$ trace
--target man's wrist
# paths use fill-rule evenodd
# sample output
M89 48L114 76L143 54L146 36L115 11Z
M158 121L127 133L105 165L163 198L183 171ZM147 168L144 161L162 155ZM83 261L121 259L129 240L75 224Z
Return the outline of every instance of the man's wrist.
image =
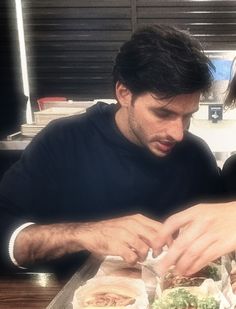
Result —
M25 267L20 266L14 256L14 251L15 241L18 235L22 230L31 225L36 224L32 222L28 222L18 227L12 234L10 238L8 249L9 256L12 263L19 268L26 269Z

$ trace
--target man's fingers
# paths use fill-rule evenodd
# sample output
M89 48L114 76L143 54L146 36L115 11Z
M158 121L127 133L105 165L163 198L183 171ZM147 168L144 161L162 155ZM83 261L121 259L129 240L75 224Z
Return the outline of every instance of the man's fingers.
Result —
M129 251L131 248L131 251L137 255L136 259L140 261L144 261L145 260L148 253L149 248L148 244L137 235L133 232L132 231L131 233L129 229L122 228L117 236L116 241L116 245L113 241L109 246L109 250L116 251L117 253L115 254L120 255L120 247L126 248L129 249L127 252L131 252Z
M149 247L146 242L141 239L141 238L135 236L135 235L131 235L133 236L127 237L126 242L127 246L131 248L131 250L132 250L137 254L139 262L140 261L144 261L146 258L148 253Z
M200 266L201 268L207 264L211 260L206 260L205 253L208 249L210 247L217 241L216 239L212 238L212 236L206 233L204 233L198 238L189 245L178 260L176 264L176 268L179 273L187 275L192 274L201 269L196 269L196 267Z
M114 255L118 255L122 257L126 263L131 264L131 265L136 264L139 259L139 257L136 252L137 251L131 250L133 249L127 246L129 245L124 244L119 246L119 252L114 253Z
M172 265L178 265L178 262L188 249L189 248L194 244L195 240L206 232L207 227L203 224L199 223L194 223L196 224L189 225L182 229L182 232L179 233L178 237L174 240L167 253L165 257L166 258L161 261L161 266L163 273L167 271Z
M185 212L187 211L182 211L171 216L164 222L158 234L158 238L156 244L156 250L159 251L164 245L169 243L170 245L172 242L172 236L182 228L184 227L192 221L192 216L187 216L189 215Z
M197 272L204 267L209 264L209 262L213 261L222 255L223 254L219 253L219 243L216 241L215 241L205 249L199 259L196 259L191 265L185 272L186 275L191 275Z
M149 226L145 226L138 223L134 224L135 228L134 230L137 234L140 239L146 243L148 247L153 249L154 251L156 244L156 242L158 238L158 233L156 230Z
M105 250L97 248L94 252L95 254L99 252L100 255L105 255L119 256L123 258L124 260L125 261L130 264L136 264L139 259L140 261L140 257L136 249L131 245L120 239L115 239L114 242L111 243L107 245ZM126 238L130 238L130 235L129 237ZM138 246L137 242L136 245ZM132 245L135 246L135 244Z
M174 218L169 220L168 226L166 228L166 233L163 228L163 224L155 220L149 218L145 216L138 214L137 215L131 216L128 218L133 222L128 225L132 230L132 231L137 233L149 246L153 251L153 256L156 257L161 251L163 246L167 244L169 246L171 245L173 241L172 236L172 230L170 234L169 232L169 225L173 228L172 220L176 223L176 217L180 216L177 213ZM182 218L181 215L180 218ZM159 239L162 238L162 240Z
M126 220L121 223L121 227L124 228L131 233L144 242L145 242L148 247L153 249L154 251L156 246L156 242L158 238L158 233L162 225L161 223L141 215L134 215L126 218ZM137 249L137 246L134 247ZM137 250L138 252L141 250Z
M214 226L209 229L207 233L203 234L198 240L193 243L196 247L194 250L199 252L198 258L195 258L192 262L186 269L185 274L190 275L196 272L206 265L210 262L227 253L231 252L235 247L235 240L228 236L228 232L224 236L221 229L219 229L219 226ZM188 250L183 257L185 260L181 261L182 265L177 265L181 269L187 259L190 260L191 258L191 251Z
M178 238L177 241L177 243L174 242L172 246L169 249L167 253L164 258L160 261L160 265L159 267L161 270L163 274L167 272L169 268L173 265L176 265L178 260L181 256L183 251L185 250L185 246L181 246L181 241L180 243Z

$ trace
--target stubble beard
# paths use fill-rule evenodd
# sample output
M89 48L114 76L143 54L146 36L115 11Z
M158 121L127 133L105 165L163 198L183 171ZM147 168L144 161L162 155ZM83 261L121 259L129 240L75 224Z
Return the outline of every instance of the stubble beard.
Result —
M142 130L135 119L133 111L131 111L128 118L128 126L129 134L136 145L147 148L147 143L144 141L146 140L142 133Z
M133 139L134 143L146 149L150 152L157 157L164 157L168 154L163 153L159 150L150 146L152 145L152 141L148 142L147 138L145 136L141 127L137 122L135 118L133 113L130 113L128 119L128 125L129 135L132 136L132 141ZM158 141L158 137L155 137L155 141L154 139L153 142Z

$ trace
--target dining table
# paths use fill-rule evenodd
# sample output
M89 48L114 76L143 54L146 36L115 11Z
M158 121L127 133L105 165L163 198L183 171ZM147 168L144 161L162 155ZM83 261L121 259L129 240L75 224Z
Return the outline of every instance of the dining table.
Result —
M91 255L73 274L71 271L62 273L44 272L31 272L8 274L0 274L0 309L73 309L72 302L75 290L85 283L96 274L103 260L103 258ZM230 273L230 279L233 292L236 293L236 266L234 266Z
M38 273L31 272L27 273L6 274L0 275L0 308L3 309L35 309L45 309L52 300L58 293L62 288L68 280L68 276L60 277L53 273Z
M48 271L30 272L30 271L11 273L0 273L0 309L63 309L72 308L71 304L74 292L80 285L86 282L89 278L93 277L98 270L103 258L91 255L86 258L84 262L80 264L71 265L69 267L55 271Z

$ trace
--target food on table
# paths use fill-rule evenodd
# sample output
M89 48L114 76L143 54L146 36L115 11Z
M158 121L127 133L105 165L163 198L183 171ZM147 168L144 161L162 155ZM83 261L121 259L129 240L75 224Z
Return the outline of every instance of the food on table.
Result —
M101 286L94 290L83 300L83 304L84 308L93 307L109 307L107 308L114 307L124 307L128 305L133 304L135 301L135 295L131 292L126 289L121 287L122 286Z
M201 276L206 278L210 278L216 281L220 280L220 276L218 270L217 265L216 263L212 263L206 266L196 273L193 275L198 277Z
M145 294L145 287L141 280L124 278L112 277L100 277L93 279L89 280L85 285L81 287L75 292L73 302L73 309L125 309L131 305L135 305L137 300L139 304L139 308L145 309L148 307L148 303L147 294Z
M135 302L135 298L131 296L127 295L129 293L116 289L111 289L108 291L102 291L96 292L91 295L84 300L83 305L86 308L93 306L91 307L117 307L122 307L122 308Z
M155 300L152 306L152 309L219 309L221 303L212 296L202 292L202 290L198 287L207 279L212 279L216 281L220 280L219 265L212 263L190 276L184 276L177 274L174 267L170 268L169 270L162 279L162 293L159 299Z
M195 292L198 291L195 289L193 293L190 289L182 288L173 288L175 289L170 289L164 293L163 294L159 299L155 300L153 304L152 305L152 309L219 309L219 303L214 297L210 296L203 295L199 293Z
M163 279L163 289L166 289L176 287L198 286L200 286L203 282L203 281L210 278L216 281L220 280L220 276L217 269L216 265L212 264L210 264L202 269L198 272L190 276L185 276L179 275L176 273L174 268L171 268L165 275Z

